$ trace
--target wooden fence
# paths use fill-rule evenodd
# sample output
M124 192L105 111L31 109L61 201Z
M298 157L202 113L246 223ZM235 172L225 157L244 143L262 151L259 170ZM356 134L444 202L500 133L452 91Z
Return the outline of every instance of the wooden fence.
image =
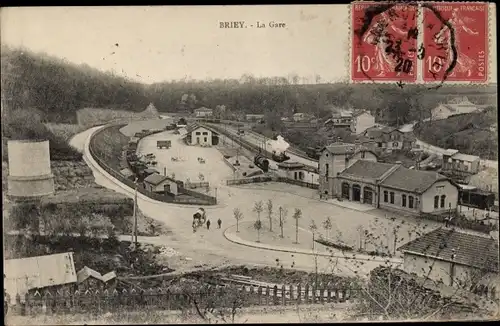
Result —
M226 185L230 186L233 185L238 185L254 183L259 183L276 181L276 178L275 178L269 176L265 177L255 177L240 179L230 179L226 180Z
M145 290L114 290L94 291L88 290L84 292L56 292L52 293L45 291L41 293L26 294L22 300L20 296L15 297L16 304L10 306L9 313L27 315L77 313L102 313L119 311L125 309L151 309L176 310L187 308L194 298L201 306L219 297L218 302L219 306L232 305L230 297L234 299L234 295L228 295L228 288L223 286L214 286L206 285L195 291L189 292L171 288L152 288ZM307 283L305 287L300 285L277 286L235 286L231 287L238 293L237 298L241 301L243 306L289 305L322 303L343 302L353 297L356 291L348 287L340 288L323 287L315 289Z
M200 188L209 188L209 182L185 182L184 184L185 188L193 189Z
M319 184L308 183L303 181L291 179L283 177L275 177L267 176L265 177L255 177L240 179L230 179L226 180L226 185L230 186L234 185L238 185L254 183L273 182L280 182L287 183L304 187L307 187L313 189L319 189Z
M201 205L215 205L217 202L216 198L203 194L185 189L182 191L194 198L176 198L173 196L163 195L151 192L142 187L137 187L138 192L152 199L163 202L184 204ZM112 176L124 184L133 189L135 189L136 185L132 180L128 179L118 171L110 166L96 154L95 147L95 136L106 129L114 125L109 125L109 126L102 128L92 135L89 146L89 151L94 160L98 163L99 166Z
M454 215L454 217L449 224L461 228L469 229L484 233L489 233L492 231L497 229L497 226L494 224L491 225L487 224L481 224L480 221L470 220L464 217ZM449 214L432 214L420 213L419 217L430 220L441 222L445 223L445 219L449 217Z

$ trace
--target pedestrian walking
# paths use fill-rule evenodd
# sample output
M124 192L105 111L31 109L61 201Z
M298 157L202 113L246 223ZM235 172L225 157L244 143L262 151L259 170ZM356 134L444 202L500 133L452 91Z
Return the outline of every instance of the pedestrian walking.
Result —
M206 225L207 225L207 229L209 230L211 222L209 221L211 220L207 220Z
M218 223L218 227L220 230L222 222L220 218L219 218L217 222Z

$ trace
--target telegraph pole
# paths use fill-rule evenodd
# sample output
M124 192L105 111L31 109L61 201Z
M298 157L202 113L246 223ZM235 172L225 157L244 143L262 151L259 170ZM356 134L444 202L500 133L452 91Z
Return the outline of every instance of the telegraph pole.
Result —
M281 238L285 237L283 235L283 228L282 213L282 208L280 205L279 210L279 216L280 222Z
M138 179L136 178L134 183L135 183L134 203L134 208L133 212L134 218L134 231L132 236L132 240L135 244L136 249L137 247L138 242L137 235L137 198L138 186L138 182L137 184Z

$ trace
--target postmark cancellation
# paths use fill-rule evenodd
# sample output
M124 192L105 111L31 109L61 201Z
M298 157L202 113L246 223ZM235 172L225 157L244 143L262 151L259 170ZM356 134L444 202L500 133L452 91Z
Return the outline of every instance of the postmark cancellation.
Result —
M429 83L459 82L468 83L487 83L489 71L489 4L485 2L374 2L356 1L351 4L351 53L350 64L351 82L384 82Z

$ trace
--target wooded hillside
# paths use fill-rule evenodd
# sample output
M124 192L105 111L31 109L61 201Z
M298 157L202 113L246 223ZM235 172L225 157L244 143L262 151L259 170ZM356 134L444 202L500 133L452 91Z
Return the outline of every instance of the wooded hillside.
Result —
M36 108L42 115L42 122L49 122L76 123L76 111L82 108L91 107L125 109L138 112L143 110L149 103L144 86L138 83L97 70L85 65L76 65L63 60L18 49L10 49L2 46L1 58L2 86L2 106L9 110Z
M430 90L425 86L386 84L327 84L297 85L300 76L257 78L246 74L238 80L176 81L145 85L82 65L77 65L44 55L30 53L26 51L2 48L2 104L10 109L23 108L35 108L42 112L42 121L59 122L75 122L75 111L85 107L93 107L126 110L141 112L151 101L160 112L190 111L201 106L213 108L224 106L224 114L263 113L271 113L276 117L290 115L296 112L308 112L320 117L328 115L330 106L371 110L380 121L390 125L399 125L428 117L430 110L442 102L446 102L454 97L466 95L473 103L496 105L496 87L446 86ZM317 75L317 82L321 81L321 77Z
M497 124L497 109L491 106L480 112L452 116L447 119L423 122L416 125L414 130L417 137L424 141L439 147L456 149L463 153L477 155L484 159L498 160L498 136L495 125Z

